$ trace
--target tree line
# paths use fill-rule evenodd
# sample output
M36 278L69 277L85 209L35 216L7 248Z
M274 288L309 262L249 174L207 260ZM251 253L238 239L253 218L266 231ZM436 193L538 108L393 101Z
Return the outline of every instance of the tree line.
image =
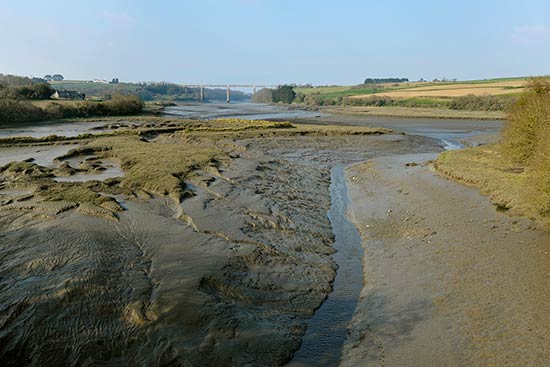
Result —
M373 84L390 83L394 83L409 82L409 78L366 78L363 84Z
M143 109L143 103L139 97L135 96L122 96L118 95L109 100L100 102L92 101L69 101L72 103L65 103L53 101L41 107L35 105L29 101L14 99L0 99L0 123L5 122L11 123L18 122L36 122L54 119L84 117L133 115L141 113Z
M252 97L252 102L259 103L283 103L290 104L294 102L297 95L292 85L282 85L274 89L264 88L255 93Z
M32 100L49 99L54 92L54 89L47 83L36 83L38 84L33 84L17 86L0 84L0 99L11 99L26 100L30 99Z

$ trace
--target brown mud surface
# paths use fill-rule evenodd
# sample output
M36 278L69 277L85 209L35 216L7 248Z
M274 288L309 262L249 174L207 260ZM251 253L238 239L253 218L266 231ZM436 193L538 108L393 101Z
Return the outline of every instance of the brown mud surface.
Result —
M249 136L219 138L216 144L230 157L217 165L196 168L185 180L187 197L179 203L172 197L158 195L144 190L102 195L112 200L103 202L39 201L28 192L7 188L0 194L0 359L4 366L39 365L161 365L172 366L279 365L289 360L299 347L309 319L330 292L335 270L332 228L328 219L330 171L334 165L358 162L385 154L423 153L441 149L428 138L401 135L318 135L290 136L250 132ZM25 173L43 175L50 172L34 165L22 165ZM170 138L148 140L146 144L169 144Z
M420 164L436 155L404 155L379 158L349 167L347 173L351 203L351 216L363 238L364 258L364 285L343 352L341 366L547 366L550 359L550 322L547 314L550 300L550 233L538 230L530 220L511 217L497 211L490 201L476 190L448 180L433 173L429 165Z

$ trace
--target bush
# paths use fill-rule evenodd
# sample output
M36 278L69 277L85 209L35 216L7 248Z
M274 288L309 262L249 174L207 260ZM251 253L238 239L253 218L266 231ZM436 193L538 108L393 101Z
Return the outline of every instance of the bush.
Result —
M532 78L528 84L528 90L513 106L510 111L508 118L508 122L503 131L503 143L508 157L517 163L523 164L527 164L534 154L537 147L539 138L544 131L550 127L550 80L543 78Z
M263 88L254 93L251 99L252 103L272 103L273 101L273 94L274 90L272 89L267 88Z
M43 121L49 119L102 116L132 115L141 113L143 108L143 104L140 98L136 96L121 96L117 95L110 100L103 102L83 101L51 102L41 109L29 102L12 99L0 99L0 122L26 122Z
M0 99L0 123L5 122L31 122L45 120L47 117L46 113L39 108L33 105L29 102L22 101L11 99Z
M477 96L472 94L470 95L454 98L449 102L449 108L457 110L471 110L494 111L503 111L507 110L517 101L518 97L514 96L490 96L492 95Z
M273 102L277 103L280 102L288 104L291 104L294 100L296 96L296 94L292 86L286 85L279 86L279 87L273 91L272 96Z
M143 104L142 100L138 97L134 95L129 95L125 96L119 95L115 95L112 99L103 103L103 112L109 115L129 115L141 113L143 108Z
M45 83L32 84L34 85L19 86L5 87L0 89L0 98L17 99L23 100L26 99L33 99L37 100L42 99L49 99L54 92L50 85Z
M550 215L550 78L534 78L529 81L528 90L510 110L508 122L503 131L503 151L506 157L515 164L527 171L531 178L527 181L525 190L526 198L539 208L543 215Z

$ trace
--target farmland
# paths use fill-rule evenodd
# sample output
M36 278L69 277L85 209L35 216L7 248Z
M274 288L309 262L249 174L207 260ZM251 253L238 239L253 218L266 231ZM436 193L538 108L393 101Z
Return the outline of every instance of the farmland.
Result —
M461 96L470 94L479 95L491 95L514 94L522 92L526 82L526 78L521 77L519 78L505 78L478 80L455 82L416 82L392 83L352 86L336 86L296 88L296 93L302 93L306 95L317 95L323 98L345 97L358 98L365 98L374 95L396 98L419 98L423 97L438 98L445 98Z

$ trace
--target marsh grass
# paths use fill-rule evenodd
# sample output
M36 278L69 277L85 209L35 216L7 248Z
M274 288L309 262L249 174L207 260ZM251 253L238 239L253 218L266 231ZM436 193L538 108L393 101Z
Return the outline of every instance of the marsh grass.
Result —
M550 219L550 79L540 77L531 79L528 83L528 91L522 95L509 112L507 124L503 130L501 143L491 146L479 147L444 153L439 156L435 163L436 168L445 174L465 182L478 186L489 195L498 207L512 209L520 214L536 218Z
M389 133L390 130L365 127L308 126L296 126L288 122L253 121L238 119L226 119L202 121L194 120L165 119L156 117L148 117L141 120L133 120L139 123L135 126L128 125L128 120L120 120L112 131L95 135L88 134L75 138L53 136L35 139L31 138L14 138L0 139L0 145L10 145L61 144L68 140L77 140L82 145L55 159L58 164L76 156L94 155L101 159L112 159L119 163L124 172L124 176L102 182L95 181L79 182L55 182L54 177L55 169L45 168L29 162L17 162L0 168L0 180L18 184L32 189L34 193L47 202L73 203L70 208L75 207L83 213L116 218L117 202L110 195L123 194L129 196L138 196L143 193L167 196L179 202L190 193L184 182L198 170L216 170L231 159L234 147L230 142L241 139L277 136L292 136L315 135L323 136L338 135L377 135Z

